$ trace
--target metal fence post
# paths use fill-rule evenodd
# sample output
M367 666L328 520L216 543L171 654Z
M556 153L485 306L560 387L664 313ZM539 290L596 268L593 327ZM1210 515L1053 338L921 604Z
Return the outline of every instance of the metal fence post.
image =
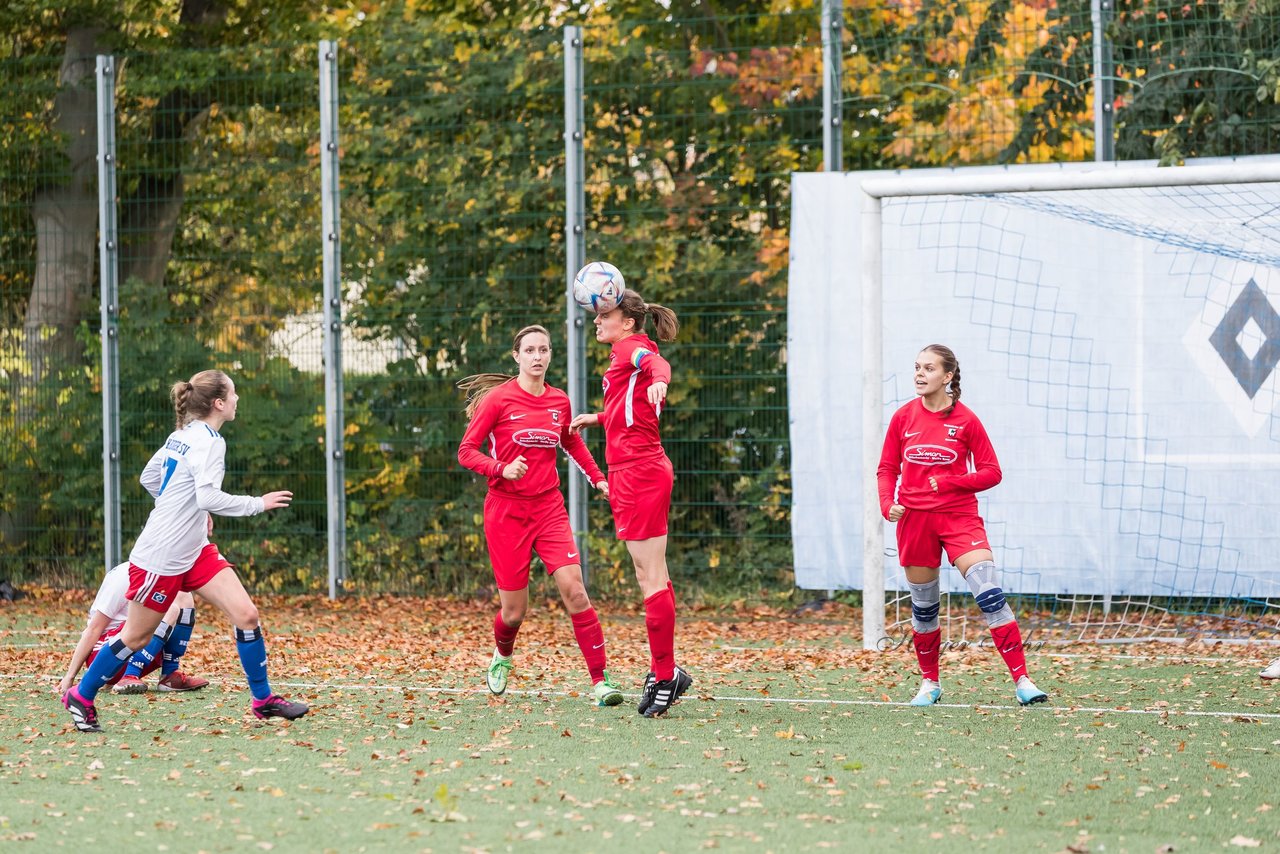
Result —
M96 59L97 148L99 219L101 361L102 376L104 568L108 571L122 560L121 521L119 362L119 295L118 291L119 257L116 176L117 153L115 134L115 65L113 56L98 55Z
M319 43L320 139L323 269L326 454L326 476L329 597L336 599L346 583L346 563L344 427L344 410L342 348L342 299L340 253L340 211L338 113L338 42L325 40Z
M585 233L583 51L583 32L581 27L567 25L564 29L564 96L566 175L566 346L568 357L567 385L572 409L575 414L585 412L587 404L586 383L585 317L572 295L574 277L585 261L584 241ZM587 502L589 487L570 467L568 490L568 509L571 525L577 541L584 583L589 581L587 538L588 530Z
M843 0L823 0L821 18L823 57L823 138L824 170L828 172L843 172L842 139L842 59L843 55L842 32Z
M1113 9L1113 0L1091 0L1093 51L1094 124L1095 138L1095 162L1115 161L1114 68L1111 46L1106 31ZM1104 616L1112 612L1112 595L1109 590L1104 592L1102 605Z
M1115 161L1114 68L1111 46L1106 31L1114 9L1113 0L1091 0L1091 8L1093 39L1093 68L1095 155L1095 161Z

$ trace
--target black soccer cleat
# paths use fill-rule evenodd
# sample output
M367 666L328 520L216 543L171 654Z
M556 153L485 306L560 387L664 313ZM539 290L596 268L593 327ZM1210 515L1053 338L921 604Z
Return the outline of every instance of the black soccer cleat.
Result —
M677 666L674 670L672 679L655 682L652 702L647 706L642 714L646 717L652 718L665 714L676 701L691 687L693 680L687 673Z
M305 703L288 700L278 695L274 694L262 701L254 700L252 704L253 715L261 719L273 717L281 717L291 721L306 714L310 709Z
M653 701L657 682L655 673L651 670L646 675L639 702L637 706L637 712L642 715Z
M81 697L73 686L63 695L62 702L64 706L70 713L77 730L81 732L103 732L99 724L95 705L90 701L85 700Z

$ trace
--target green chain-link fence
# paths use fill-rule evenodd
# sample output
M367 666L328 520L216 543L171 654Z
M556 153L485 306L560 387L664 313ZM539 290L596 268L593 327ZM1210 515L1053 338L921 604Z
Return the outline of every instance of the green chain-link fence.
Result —
M348 572L352 589L464 593L491 585L480 525L483 484L454 461L464 425L456 380L470 373L508 369L511 334L528 322L546 325L558 350L550 381L564 386L564 62L561 25L444 29L390 16L351 33L339 49ZM669 562L679 580L737 590L789 590L788 437L785 379L789 174L822 165L822 59L820 12L621 21L599 7L584 19L586 256L615 262L645 299L675 308L684 325L679 340L663 348L676 371L663 431L677 471ZM229 438L227 488L243 493L290 487L298 496L289 512L247 520L220 519L214 537L259 589L325 588L325 483L317 46L305 45L118 55L117 103L123 540L127 552L151 504L135 477L172 424L168 385L210 365L228 370L244 400ZM102 568L102 484L93 61L49 57L0 60L0 575L58 583L92 583ZM923 2L851 5L843 12L843 165L852 169L1093 158L1093 31L1088 2ZM1125 158L1274 152L1278 9L1231 3L1120 3L1105 29L1111 49L1117 155ZM592 585L605 593L628 584L629 566L602 501L590 503ZM605 347L588 344L589 406L598 406Z

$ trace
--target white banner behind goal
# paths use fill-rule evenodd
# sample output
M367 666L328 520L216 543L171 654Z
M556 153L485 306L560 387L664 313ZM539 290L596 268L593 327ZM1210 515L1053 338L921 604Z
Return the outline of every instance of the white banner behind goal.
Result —
M896 408L913 397L912 365L921 347L934 342L952 347L961 363L963 399L985 423L1004 470L1004 482L979 499L995 554L1015 593L1275 599L1280 593L1280 222L1280 183L884 198L882 210L883 425ZM862 497L862 461L860 309L860 182L874 174L798 174L793 177L788 362L796 584L807 589L862 587ZM900 589L892 527L885 523L886 573L889 589ZM964 590L957 573L945 573L943 589ZM1056 165L1025 170L1069 172Z

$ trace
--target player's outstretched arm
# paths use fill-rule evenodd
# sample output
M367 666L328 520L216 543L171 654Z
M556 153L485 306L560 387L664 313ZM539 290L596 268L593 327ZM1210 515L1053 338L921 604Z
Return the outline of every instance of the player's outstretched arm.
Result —
M261 498L264 511L287 507L290 505L293 495L292 491L274 491L263 495Z

